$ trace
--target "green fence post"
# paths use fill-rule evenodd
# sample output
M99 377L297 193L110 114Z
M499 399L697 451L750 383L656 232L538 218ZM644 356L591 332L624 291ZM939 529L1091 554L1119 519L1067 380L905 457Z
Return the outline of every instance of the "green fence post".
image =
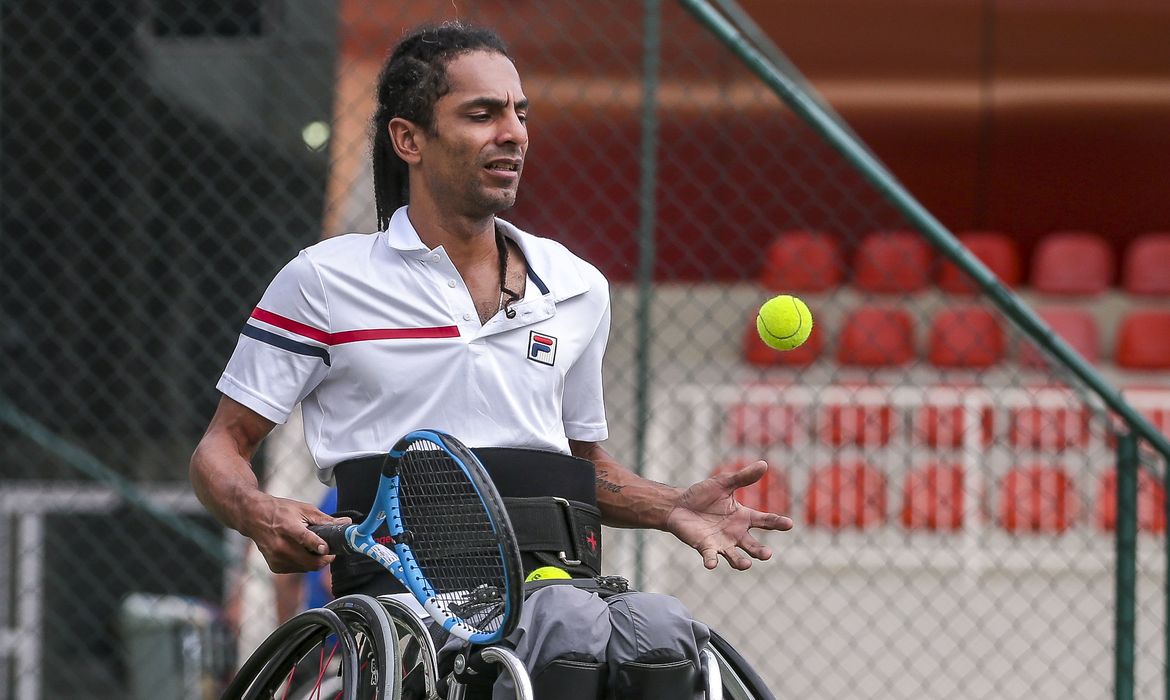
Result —
M1136 605L1136 565L1138 465L1136 435L1128 432L1119 436L1117 451L1117 485L1116 502L1117 512L1116 547L1115 651L1115 700L1131 700L1134 696L1134 680Z
M653 274L656 255L655 237L657 170L657 97L661 44L661 0L644 0L643 27L642 90L638 245L639 255L637 273L638 295L635 405L637 413L635 427L635 471L640 475L645 474L646 435L649 418L650 383L651 309L653 298ZM635 532L633 578L635 586L641 587L643 583L643 559L644 535L640 530Z

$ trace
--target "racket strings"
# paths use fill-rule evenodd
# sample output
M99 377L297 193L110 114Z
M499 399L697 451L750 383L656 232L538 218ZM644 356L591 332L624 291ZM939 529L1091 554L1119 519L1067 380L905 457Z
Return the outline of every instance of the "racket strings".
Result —
M471 626L490 633L501 624L506 590L506 574L498 536L482 500L471 481L458 463L436 444L424 440L411 445L400 461L399 472L401 476L400 501L404 527L408 532L419 568L432 585L440 601Z

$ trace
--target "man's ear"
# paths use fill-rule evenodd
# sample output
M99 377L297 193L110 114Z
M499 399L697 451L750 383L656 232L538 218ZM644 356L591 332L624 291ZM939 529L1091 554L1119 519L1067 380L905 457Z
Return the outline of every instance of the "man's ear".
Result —
M425 138L424 130L418 125L406 119L400 117L396 117L390 120L387 127L392 145L398 157L408 164L417 164L421 159L421 143Z

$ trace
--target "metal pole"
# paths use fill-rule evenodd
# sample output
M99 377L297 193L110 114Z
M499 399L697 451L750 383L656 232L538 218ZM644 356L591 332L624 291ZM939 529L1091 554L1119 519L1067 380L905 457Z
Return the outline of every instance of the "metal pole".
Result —
M1138 465L1136 436L1128 432L1120 436L1117 449L1116 538L1115 644L1114 693L1115 700L1132 700L1134 696L1135 630L1136 622L1136 568Z
M647 449L646 440L650 410L649 405L653 276L656 255L655 238L657 173L656 169L658 128L657 115L658 74L660 62L661 0L644 0L642 78L638 249L639 255L637 274L638 294L635 402L637 414L635 425L635 472L640 475L645 474ZM635 540L633 576L634 586L641 588L644 582L644 534L639 530L634 533Z
M4 397L0 395L0 425L7 425L31 440L47 452L60 458L63 463L114 491L129 504L147 513L168 529L193 543L216 561L228 562L229 558L216 534L211 533L150 500L139 487L111 468L87 451L55 433L22 411Z

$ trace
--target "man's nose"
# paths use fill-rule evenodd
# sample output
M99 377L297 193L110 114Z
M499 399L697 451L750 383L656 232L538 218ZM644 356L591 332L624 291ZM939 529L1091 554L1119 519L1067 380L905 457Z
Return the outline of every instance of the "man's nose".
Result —
M522 146L526 146L528 138L526 126L517 113L510 112L507 117L500 121L500 130L497 137L497 143L516 143Z

